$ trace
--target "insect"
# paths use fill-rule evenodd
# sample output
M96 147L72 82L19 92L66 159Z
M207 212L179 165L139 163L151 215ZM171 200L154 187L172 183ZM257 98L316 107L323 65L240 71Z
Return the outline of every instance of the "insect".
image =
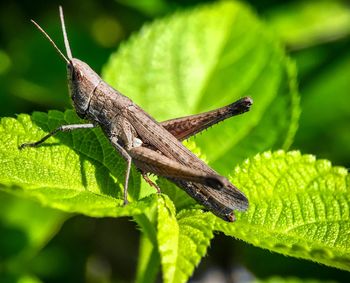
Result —
M211 126L232 116L240 114L249 110L252 103L251 97L245 97L225 107L199 114L170 120L159 123L131 100L113 88L105 82L84 62L72 56L65 25L62 7L59 9L66 54L61 51L50 37L36 22L32 21L36 26L46 37L67 64L68 82L70 96L74 107L79 117L88 122L83 124L63 125L57 128L38 141L20 145L20 149L38 146L50 137L60 132L101 127L104 133L110 142L127 162L124 186L124 204L127 204L128 181L132 162L138 168L145 180L160 192L159 188L148 178L147 174L154 174L166 178L184 190L199 203L216 215L227 221L231 222L235 221L234 210L245 211L248 207L248 201L244 194L240 191L224 177L217 173L185 147L181 142Z

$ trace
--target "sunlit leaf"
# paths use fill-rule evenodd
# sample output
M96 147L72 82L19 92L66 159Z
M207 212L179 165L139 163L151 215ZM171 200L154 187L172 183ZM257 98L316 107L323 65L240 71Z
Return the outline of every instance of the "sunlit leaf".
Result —
M20 150L19 145L25 142L38 140L45 135L45 131L54 130L58 125L77 123L81 122L72 111L68 111L64 114L57 111L53 111L48 114L40 113L34 113L32 117L25 115L19 115L17 120L12 118L2 118L0 128L0 139L4 142L0 144L1 173L0 182L0 188L11 193L29 197L38 201L45 205L69 212L77 212L96 217L132 215L143 213L148 207L152 206L153 198L146 198L137 203L133 202L127 206L123 206L122 184L125 177L125 166L124 161L109 143L100 129L89 131L78 131L71 133L63 133L53 138L43 145L37 148L27 148ZM134 170L130 177L130 197L138 200L140 176Z
M211 165L225 174L234 164L265 149L288 147L292 141L296 129L299 112L298 107L298 100L295 82L295 67L285 56L277 40L268 32L266 28L247 7L235 2L220 2L212 5L201 6L196 9L180 12L146 26L112 55L109 62L104 68L103 77L116 88L131 98L157 119L162 120L198 113L231 103L241 97L249 95L255 100L251 112L217 125L196 138L196 143L207 157Z
M272 153L268 152L260 154L245 162L235 170L232 179L247 195L251 204L248 211L237 216L238 220L235 225L225 223L221 220L216 222L218 229L226 234L240 238L254 245L287 255L307 259L346 270L350 270L350 237L349 233L350 225L350 177L346 169L341 167L332 167L329 161L323 160L316 160L314 156L308 155L302 155L298 152L288 152L279 151Z

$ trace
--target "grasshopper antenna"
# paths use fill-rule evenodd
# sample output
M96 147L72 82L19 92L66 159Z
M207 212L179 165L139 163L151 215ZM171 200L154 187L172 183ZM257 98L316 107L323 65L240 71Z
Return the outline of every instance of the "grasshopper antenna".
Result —
M62 27L63 34L65 47L67 55L67 57L71 60L73 58L68 39L65 25L64 18L63 10L62 6L59 6L59 10L61 23Z
M51 38L43 29L43 28L33 20L30 21L39 29L39 31L43 33L44 35L49 41L55 49L59 54L67 63L68 64L70 64L70 62L62 52L57 46L55 43Z

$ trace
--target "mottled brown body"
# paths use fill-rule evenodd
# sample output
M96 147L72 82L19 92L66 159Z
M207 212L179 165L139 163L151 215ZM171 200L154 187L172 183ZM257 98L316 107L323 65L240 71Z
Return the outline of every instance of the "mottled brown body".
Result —
M234 221L233 210L246 210L248 206L248 200L239 190L224 177L220 175L207 165L184 146L181 141L229 117L248 111L253 101L247 96L234 103L223 108L200 114L171 120L159 123L127 97L123 95L103 81L87 64L76 58L72 58L65 32L62 10L61 17L65 38L67 54L68 78L70 93L75 109L80 117L91 122L87 124L62 126L46 136L38 142L25 144L20 147L36 146L58 131L66 131L81 128L89 128L100 126L111 143L120 153L128 163L124 191L124 199L127 203L127 188L131 162L144 174L151 173L164 177L173 182L185 191L198 202L218 216L227 221Z

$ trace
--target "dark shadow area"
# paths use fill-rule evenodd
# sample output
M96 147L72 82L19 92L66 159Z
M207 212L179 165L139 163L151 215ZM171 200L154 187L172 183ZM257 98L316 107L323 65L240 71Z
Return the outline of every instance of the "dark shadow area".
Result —
M18 255L28 244L28 239L26 233L25 233L20 229L16 227L12 227L5 225L4 224L0 222L0 263Z
M298 278L302 280L313 279L323 281L349 282L350 276L348 272L316 263L307 260L290 257L253 246L242 241L235 240L221 233L215 235L208 252L208 256L203 259L194 274L193 281L199 280L205 278L208 270L215 271L221 278L225 278L224 282L230 283L239 282L238 277L241 281L244 278L251 280L254 278L265 280L273 276L278 276L282 278Z
M114 279L117 282L133 282L137 264L139 241L138 243L139 232L134 223L128 218L110 218L96 219L83 216L77 216L70 219L65 223L60 231L38 255L32 263L31 270L41 278L44 282L55 283L68 282L66 283L93 282L110 282Z

